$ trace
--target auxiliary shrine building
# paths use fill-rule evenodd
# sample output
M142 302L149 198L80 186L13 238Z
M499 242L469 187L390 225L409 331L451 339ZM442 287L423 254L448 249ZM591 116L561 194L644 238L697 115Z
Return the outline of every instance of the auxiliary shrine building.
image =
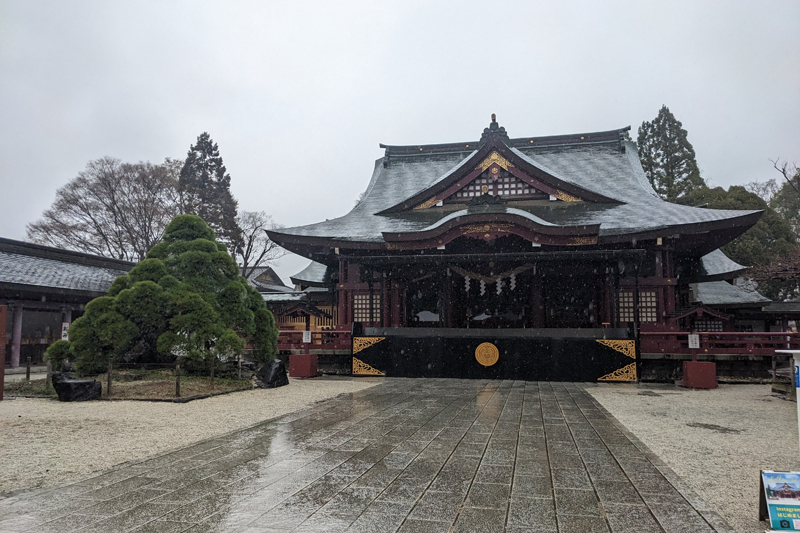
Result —
M268 232L276 243L321 265L313 282L329 288L331 311L339 328L353 330L353 373L437 377L497 377L538 380L637 380L641 335L648 331L708 330L707 323L725 316L699 305L693 291L701 281L726 283L744 270L718 249L756 224L762 212L705 209L663 202L654 192L642 169L635 144L625 138L627 129L552 137L510 138L493 118L479 140L438 145L386 146L362 200L346 216L318 223Z

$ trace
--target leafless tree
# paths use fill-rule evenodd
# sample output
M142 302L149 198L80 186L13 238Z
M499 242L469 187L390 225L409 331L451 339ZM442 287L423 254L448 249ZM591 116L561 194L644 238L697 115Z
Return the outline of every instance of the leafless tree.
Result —
M265 265L287 253L267 236L266 230L277 229L281 227L273 221L271 216L261 211L257 212L239 211L236 221L242 232L241 242L236 247L235 258L242 269L242 275L247 278L260 266Z
M773 164L774 168L779 172L790 186L800 195L800 170L796 163L789 164L788 162L781 162L779 158L775 160L770 160Z
M761 198L767 203L769 204L771 200L778 192L780 188L775 179L769 179L768 181L762 182L755 181L745 184L745 189L750 192L755 194Z
M159 241L166 226L173 217L180 213L177 182L182 163L168 158L161 166L145 162L130 164L109 157L88 162L86 169L56 193L56 199L52 206L43 213L41 219L27 226L27 238L33 242L126 260L141 261L149 249Z

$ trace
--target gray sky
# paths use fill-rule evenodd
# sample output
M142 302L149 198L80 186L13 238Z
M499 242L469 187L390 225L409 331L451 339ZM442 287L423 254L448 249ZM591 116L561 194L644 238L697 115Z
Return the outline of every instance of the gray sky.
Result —
M477 140L493 112L512 137L564 134L632 127L653 119L665 103L688 131L703 177L713 185L725 186L778 177L768 159L800 160L800 3L796 0L761 2L721 1L431 2L350 2L142 1L0 1L0 236L23 240L26 226L54 201L56 191L84 168L87 161L107 155L130 161L182 158L199 133L207 130L219 146L241 209L265 211L287 227L344 215L367 186L375 159L383 155L377 143L414 144ZM282 261L277 270L286 280L308 261L291 257Z

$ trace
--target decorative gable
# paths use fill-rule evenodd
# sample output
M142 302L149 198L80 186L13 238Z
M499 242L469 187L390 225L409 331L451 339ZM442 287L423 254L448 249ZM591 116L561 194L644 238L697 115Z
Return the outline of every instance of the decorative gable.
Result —
M514 165L494 150L490 155L483 160L476 168L484 171L466 185L460 184L461 188L442 201L446 204L465 203L471 199L485 194L502 197L508 200L523 199L547 199L550 195L513 175L508 169Z

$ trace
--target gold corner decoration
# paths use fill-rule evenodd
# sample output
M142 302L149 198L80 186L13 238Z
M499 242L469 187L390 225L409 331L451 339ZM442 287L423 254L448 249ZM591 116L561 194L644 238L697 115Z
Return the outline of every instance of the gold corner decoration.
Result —
M485 171L488 168L493 164L496 164L507 171L509 167L515 166L512 163L495 151L493 151L490 155L485 158L476 168L476 170L480 169L481 172Z
M431 207L438 203L439 199L438 201L436 197L433 197L420 204L413 208L414 210L421 209L426 209Z
M373 345L385 340L385 337L354 337L352 341L353 345L352 353L355 354Z
M485 367L488 367L496 364L499 359L499 349L493 344L488 342L484 342L477 347L475 351L475 357L479 364Z
M635 360L636 359L635 346L635 340L618 340L596 339L596 342L607 346L621 353L626 356Z
M560 200L567 202L574 202L581 201L581 199L563 191L557 190L553 195Z
M598 381L637 381L637 376L636 363L630 363L630 364L613 372L598 378Z
M365 363L359 359L353 356L352 371L352 375L368 375L385 376L385 373L384 373Z

